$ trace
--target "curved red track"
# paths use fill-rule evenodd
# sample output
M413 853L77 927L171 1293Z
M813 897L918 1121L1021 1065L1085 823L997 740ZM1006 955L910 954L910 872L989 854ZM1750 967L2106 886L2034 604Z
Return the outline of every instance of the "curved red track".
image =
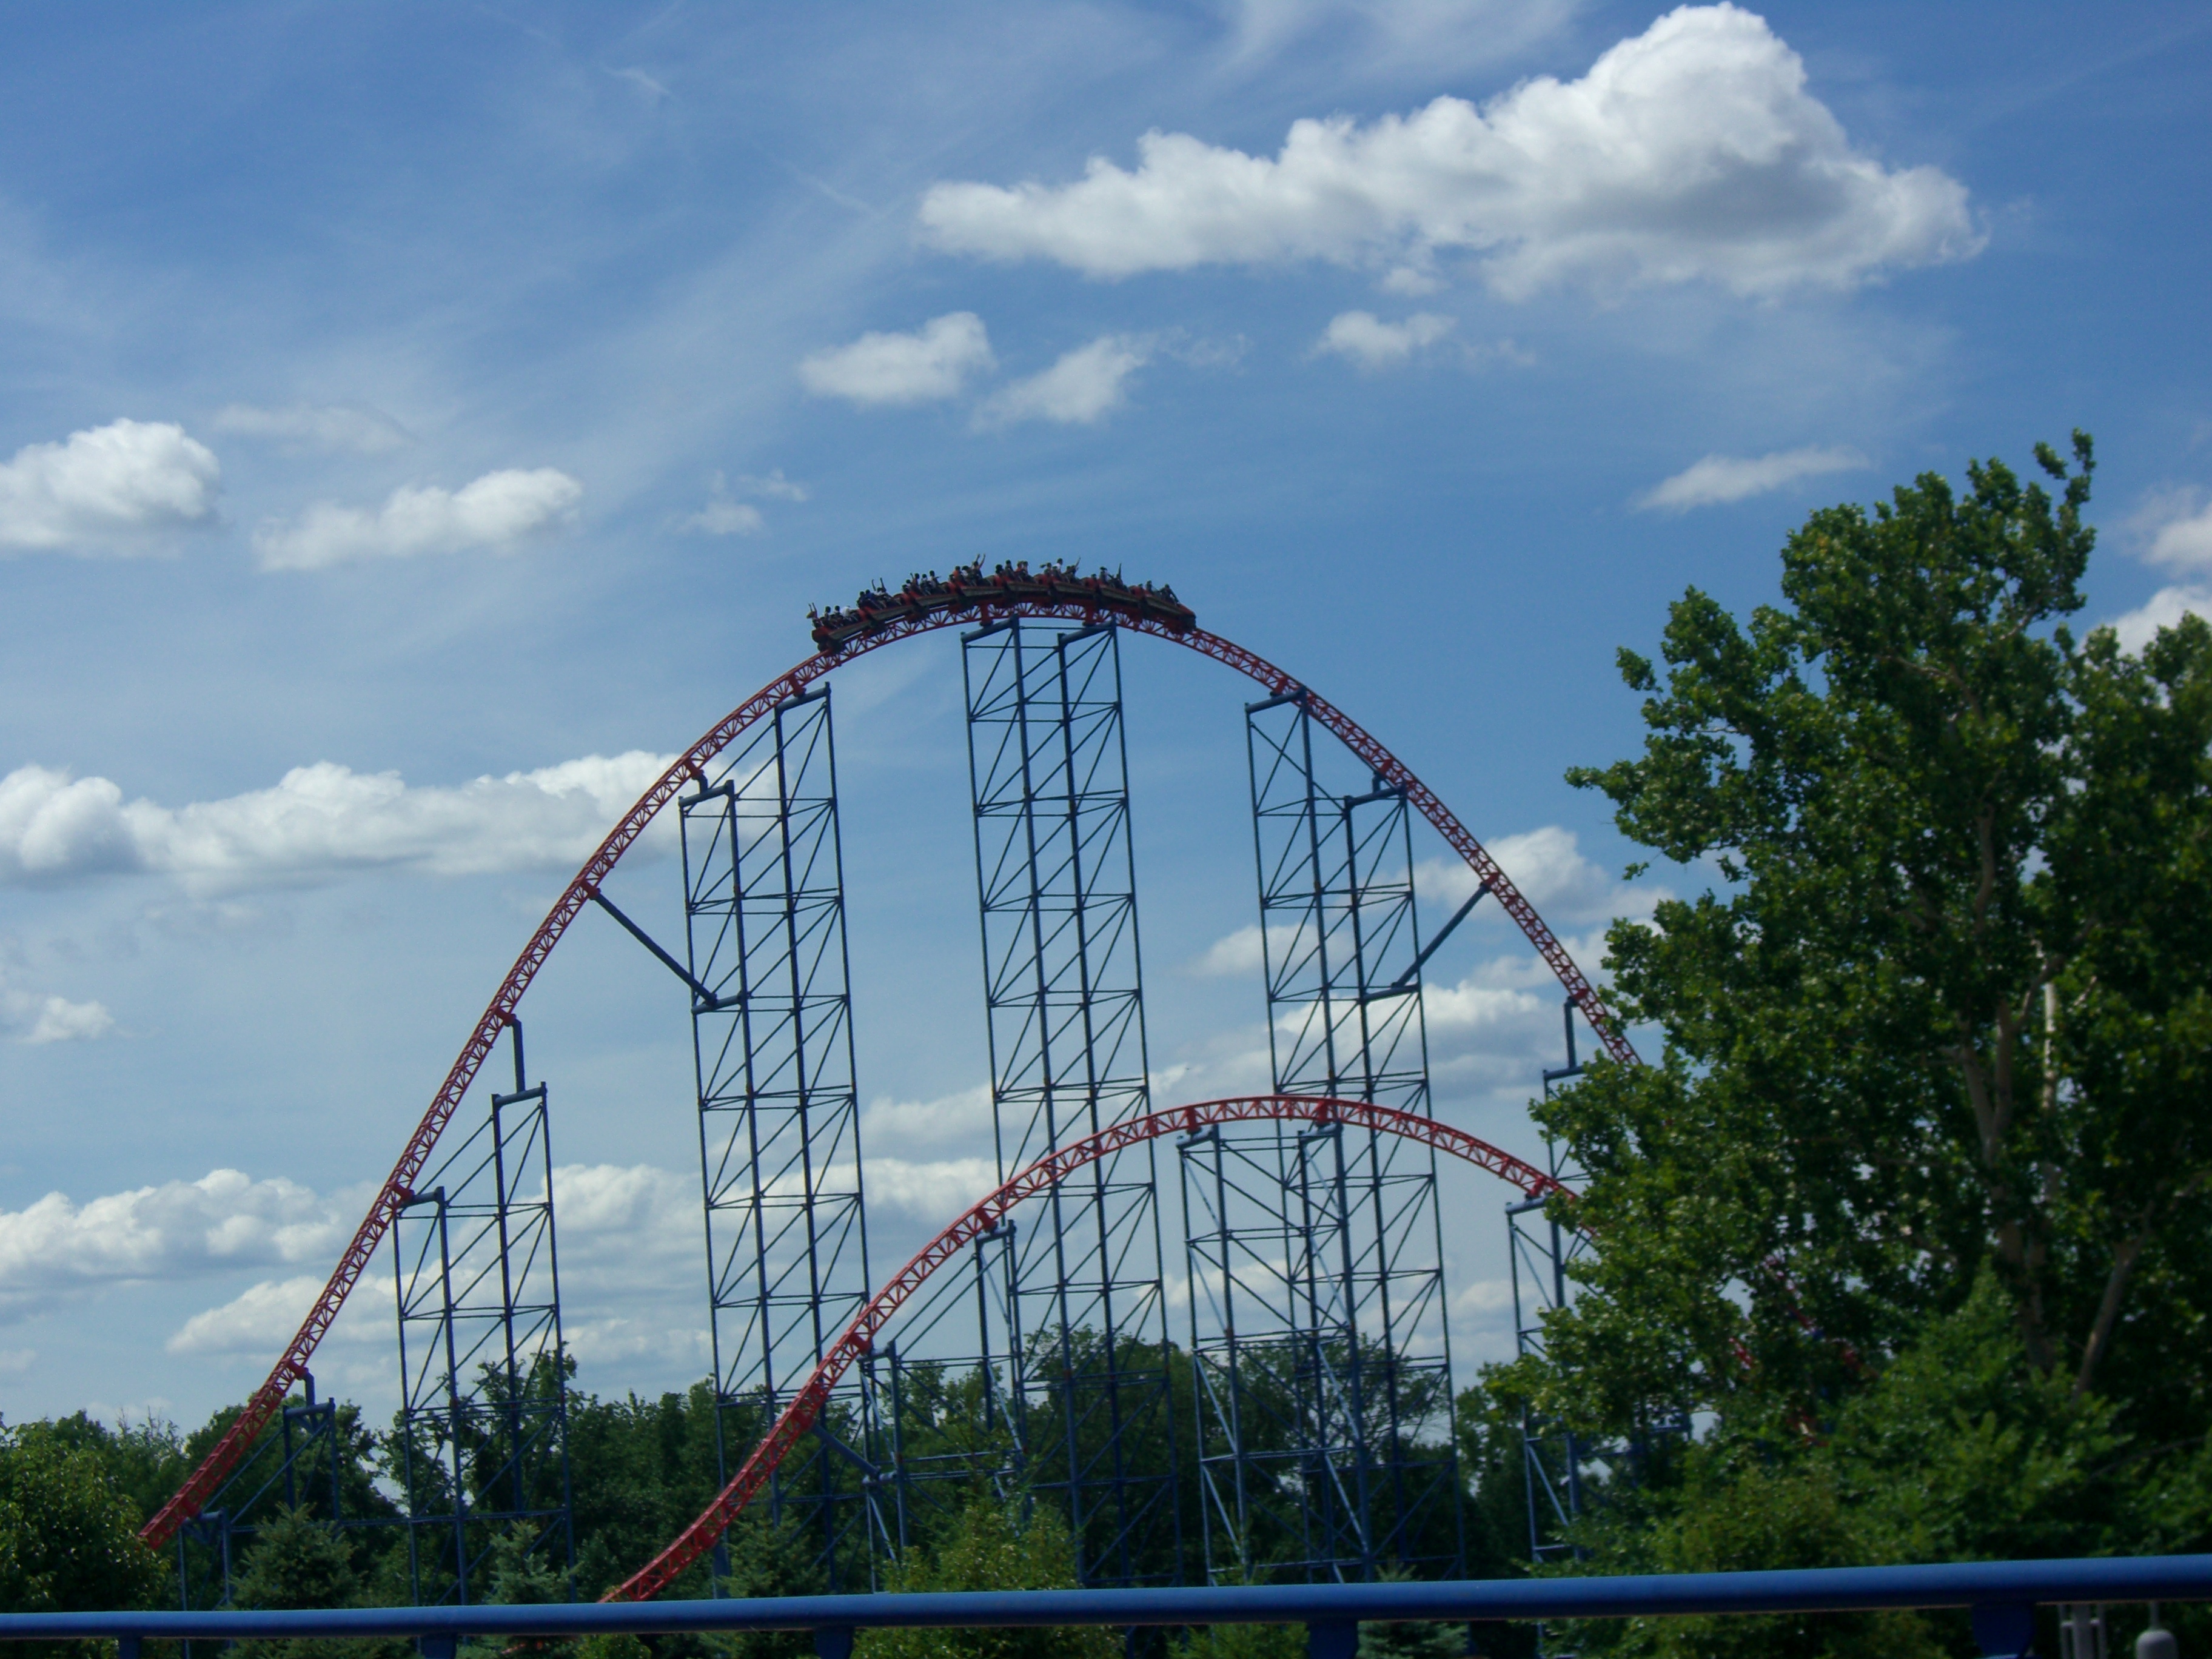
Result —
M1613 1059L1632 1065L1638 1056L1595 990L1542 920L1484 848L1415 774L1348 716L1264 658L1200 629L1182 629L1081 603L983 602L901 620L805 660L757 692L692 744L625 815L577 873L520 955L470 1036L301 1328L234 1424L174 1495L141 1530L143 1541L160 1548L202 1507L276 1413L390 1227L442 1132L548 954L647 825L721 750L777 705L858 656L913 635L1015 616L1103 621L1184 646L1238 670L1276 696L1304 693L1311 714L1364 762L1380 781L1399 788L1470 866L1543 957Z
M1216 1124L1269 1119L1353 1126L1403 1136L1477 1164L1536 1198L1568 1190L1553 1176L1474 1136L1428 1117L1360 1102L1324 1097L1273 1095L1231 1098L1179 1107L1124 1121L1046 1155L967 1211L928 1243L862 1308L714 1502L659 1556L602 1600L645 1600L657 1595L714 1544L818 1418L836 1384L871 1348L877 1334L933 1273L976 1238L993 1232L1014 1206L1051 1188L1071 1173L1129 1146L1174 1133L1192 1133Z

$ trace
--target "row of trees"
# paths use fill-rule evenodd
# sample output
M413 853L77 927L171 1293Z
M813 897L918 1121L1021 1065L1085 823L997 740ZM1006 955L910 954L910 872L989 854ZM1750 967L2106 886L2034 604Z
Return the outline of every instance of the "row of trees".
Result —
M1880 506L1815 512L1784 550L1780 602L1740 619L1694 588L1671 609L1657 664L1624 650L1622 678L1644 697L1642 754L1570 776L1613 802L1621 830L1695 892L1609 933L1608 968L1628 1017L1660 1031L1664 1052L1642 1068L1603 1064L1536 1109L1588 1179L1559 1216L1595 1238L1573 1308L1551 1320L1544 1352L1489 1370L1457 1412L1473 1571L1521 1570L1521 1425L1573 1436L1589 1455L1590 1493L1561 1571L1717 1570L2212 1547L2212 629L2191 617L2131 653L2107 630L2073 632L2089 556L2090 441L2077 433L2070 462L2039 447L2039 483L1993 461L1969 465L1965 490L1925 474ZM113 1433L80 1419L14 1431L0 1460L1 1599L9 1607L154 1595L153 1571L119 1541L224 1421L184 1442L155 1428ZM713 1402L698 1389L658 1401L571 1401L580 1592L618 1580L698 1510L714 1484ZM915 1585L1065 1580L1074 1547L1051 1510L970 1482L932 1514L901 1570ZM1956 1622L1902 1613L1880 1618L1623 1623L1576 1633L1590 1652L1798 1655L1960 1651ZM353 1528L341 1549L297 1518L269 1529L244 1567L242 1595L274 1595L275 1541L323 1563L285 1569L319 1595L396 1598L388 1529ZM751 1517L732 1548L733 1588L803 1590L815 1566L763 1517ZM922 1425L954 1452L999 1433L958 1378L937 1378ZM374 1438L347 1416L349 1503L374 1512ZM101 1492L113 1516L55 1558L37 1540L75 1536L52 1516ZM1268 1635L1203 1638L1214 1659L1267 1659ZM1188 1422L1188 1363L1167 1354L1173 1421ZM520 1552L497 1595L540 1594Z
M180 1558L199 1606L222 1594L212 1543L156 1556L137 1542L137 1528L236 1418L228 1407L188 1437L160 1421L112 1429L83 1414L0 1431L0 1611L177 1606ZM714 1399L704 1382L685 1393L608 1401L572 1390L567 1399L576 1552L573 1583L558 1569L558 1551L522 1528L492 1540L471 1596L501 1604L596 1597L642 1565L702 1509L718 1486ZM267 1488L230 1537L228 1598L237 1607L277 1609L404 1604L413 1599L404 1520L391 1498L402 1432L371 1433L350 1404L335 1411L335 1443L302 1442L289 1504L278 1468L277 1430L266 1431L251 1466ZM1072 1588L1078 1581L1076 1544L1050 1495L993 1480L946 1477L920 1493L908 1509L908 1547L882 1582L887 1589ZM751 1596L815 1594L828 1588L818 1532L795 1511L778 1522L761 1504L739 1518L715 1559L694 1565L672 1594ZM927 1652L974 1653L981 1659L1113 1659L1119 1632L1074 1631L872 1633L862 1647L887 1659ZM803 1634L653 1639L656 1659L803 1659L812 1649ZM957 1376L931 1392L932 1453L985 1445L993 1431ZM1188 1635L1182 1659L1297 1659L1302 1632L1266 1629ZM1464 1650L1464 1638L1389 1626L1372 1632L1368 1659L1413 1659ZM397 1659L404 1644L246 1644L246 1659ZM1480 1498L1497 1512L1500 1544L1483 1570L1508 1570L1506 1529L1518 1516L1500 1461L1484 1467ZM596 1642L575 1659L647 1659L641 1644Z

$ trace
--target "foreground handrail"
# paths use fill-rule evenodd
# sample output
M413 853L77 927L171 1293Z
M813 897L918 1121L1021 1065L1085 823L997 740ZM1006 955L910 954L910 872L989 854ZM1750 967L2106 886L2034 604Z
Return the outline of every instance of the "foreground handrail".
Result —
M315 1611L99 1612L0 1614L0 1640L120 1638L126 1659L145 1638L417 1637L427 1652L449 1652L456 1638L758 1630L812 1630L824 1655L848 1653L852 1632L863 1627L1109 1626L1306 1623L1316 1655L1350 1655L1359 1620L1486 1621L1970 1607L1985 1654L2024 1653L2033 1604L2212 1600L2212 1554L1721 1573L1354 1584L891 1594L598 1603L359 1608Z

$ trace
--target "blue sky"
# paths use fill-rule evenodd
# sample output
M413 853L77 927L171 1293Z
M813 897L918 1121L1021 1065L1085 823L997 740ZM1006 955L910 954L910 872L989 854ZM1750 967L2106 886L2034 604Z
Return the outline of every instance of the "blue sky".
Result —
M1174 584L1206 624L1302 674L1388 741L1495 848L1592 969L1603 921L1693 872L1615 881L1630 853L1562 769L1626 752L1638 720L1611 667L1691 582L1741 609L1771 596L1779 541L1810 507L2087 427L2101 451L2089 617L2141 630L2212 595L2212 382L2204 319L2212 24L2179 5L1638 7L1572 0L1248 0L1243 5L844 8L113 6L15 12L0 79L0 1413L163 1411L191 1424L258 1380L519 945L578 859L665 757L805 651L805 606L964 558L1073 557ZM982 1057L956 645L937 638L846 670L837 687L860 1055L878 1261L919 1240L974 1176ZM556 1103L571 1310L589 1387L662 1388L698 1372L694 1170L682 1004L631 944L580 926L525 1009ZM1253 920L1238 710L1243 688L1210 665L1139 640L1125 650L1152 1054L1164 1096L1244 1086L1265 1032L1237 937ZM1431 969L1439 1109L1520 1152L1535 1149L1522 1105L1557 1045L1555 1000L1495 922L1469 927ZM1499 1352L1498 1192L1448 1176L1458 1352ZM386 1401L386 1279L319 1362L330 1387ZM652 848L618 878L625 904L672 932L678 878Z

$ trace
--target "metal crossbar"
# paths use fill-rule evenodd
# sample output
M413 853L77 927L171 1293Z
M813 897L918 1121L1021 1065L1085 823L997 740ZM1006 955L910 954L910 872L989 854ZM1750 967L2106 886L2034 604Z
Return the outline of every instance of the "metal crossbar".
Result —
M1305 1623L1313 1659L1350 1659L1361 1620L1457 1622L1948 1608L1971 1608L1977 1648L1990 1659L2024 1656L2033 1640L2036 1605L2212 1600L2212 1554L1698 1574L1380 1583L867 1595L651 1602L174 1613L127 1611L0 1614L0 1641L118 1638L120 1659L137 1659L144 1639L416 1637L424 1655L452 1655L458 1638L754 1630L811 1630L824 1659L848 1653L858 1628L1117 1627Z

